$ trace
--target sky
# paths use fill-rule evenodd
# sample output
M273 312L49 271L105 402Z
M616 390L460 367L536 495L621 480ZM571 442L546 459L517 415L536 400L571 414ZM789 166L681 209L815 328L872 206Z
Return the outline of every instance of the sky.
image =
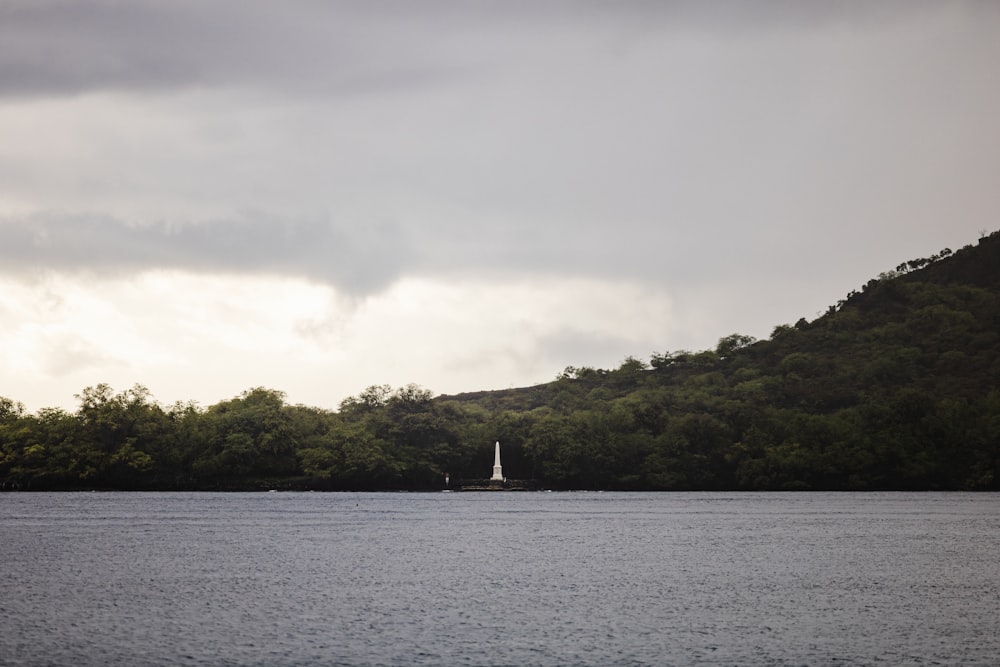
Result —
M106 382L119 391L142 383L162 405L192 400L206 407L257 386L285 391L289 402L331 409L371 384L417 384L439 395L550 382L566 365L615 368L628 356L714 348L719 338L736 332L767 339L776 325L814 318L850 291L901 262L972 243L1000 225L1000 3L951 1L801 1L323 0L0 0L0 393L36 411L46 406L74 410L82 388Z

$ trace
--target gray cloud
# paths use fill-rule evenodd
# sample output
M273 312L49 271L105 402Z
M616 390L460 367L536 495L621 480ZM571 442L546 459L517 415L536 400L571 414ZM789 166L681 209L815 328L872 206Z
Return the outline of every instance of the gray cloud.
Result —
M278 4L240 0L117 1L5 0L0 28L0 95L67 95L106 90L151 91L180 87L261 86L309 92L349 92L418 86L442 77L478 75L484 66L500 66L539 41L560 49L567 34L580 35L611 57L623 55L645 39L669 39L691 34L735 36L824 29L832 25L852 29L862 24L885 22L940 7L940 3L916 1L812 3L784 0L759 3L637 0L616 3L561 0L542 3L526 0L490 3L431 0L418 3L389 0L291 1ZM949 2L949 13L996 13L998 8L987 3Z
M66 142L89 142L79 155L60 146L46 154L46 137L74 121L72 111L36 129L39 143L14 156L0 146L0 200L27 200L36 214L0 220L0 270L135 270L158 267L303 275L359 294L379 289L407 272L449 274L475 271L593 275L679 285L839 273L850 288L912 254L936 250L961 229L993 228L997 215L1000 91L992 63L1000 61L1000 4L968 2L619 2L236 2L8 1L0 26L0 93L13 108L27 96L55 100L74 110L80 93L121 93L125 129L84 126ZM182 226L150 222L176 219L206 221ZM176 91L211 91L209 101Z
M181 269L217 273L259 273L300 276L338 286L350 292L363 294L377 290L392 282L413 260L409 258L406 235L389 223L346 231L325 220L313 220L291 222L277 221L259 216L247 216L239 220L174 226L162 225L131 226L113 218L92 216L71 217L47 215L0 221L0 255L3 271L16 274L29 274L42 271L125 273L151 268Z
M168 2L97 0L87 2L41 1L6 3L0 29L0 95L66 95L106 90L153 91L168 88L261 85L286 89L350 91L409 84L434 75L412 58L399 59L421 41L435 37L422 31L433 27L434 11L417 13L404 2L372 7L360 2L323 3L306 0L279 5L225 0L210 2L179 0ZM407 19L419 19L412 28L406 26Z

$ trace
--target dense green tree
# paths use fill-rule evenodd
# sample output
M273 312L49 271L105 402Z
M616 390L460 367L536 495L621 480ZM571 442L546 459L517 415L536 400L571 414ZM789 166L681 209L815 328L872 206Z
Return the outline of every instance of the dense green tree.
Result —
M1000 489L1000 234L991 235L956 253L946 249L925 259L908 261L853 290L816 320L776 326L767 341L736 333L722 338L713 350L654 353L649 364L629 356L615 370L568 366L551 382L530 387L435 397L420 385L372 385L342 402L337 412L286 403L283 392L259 387L203 409L191 402L161 408L141 384L118 393L105 383L83 389L76 412L48 408L29 415L18 401L0 397L0 489L144 488L223 489L297 488L336 489L440 489L446 472L454 480L488 478L495 440L502 441L505 474L555 488L682 490L687 489Z

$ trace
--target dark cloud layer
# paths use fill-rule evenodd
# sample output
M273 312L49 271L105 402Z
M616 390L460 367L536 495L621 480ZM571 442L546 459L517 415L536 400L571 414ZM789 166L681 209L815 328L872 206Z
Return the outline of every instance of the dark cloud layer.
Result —
M169 2L100 0L6 0L0 9L0 96L67 95L106 90L146 91L180 87L261 86L310 91L351 91L412 86L423 81L460 74L474 76L478 66L508 58L519 49L525 34L550 34L557 49L562 33L598 33L610 55L629 50L632 41L654 35L664 38L693 33L735 35L757 32L807 31L835 24L849 29L861 22L886 21L942 4L915 0L820 3L779 0L758 3L636 0L612 3L560 0L542 3L526 0L494 2L367 0L259 2L240 0L173 0ZM948 6L955 14L1000 12L996 3L954 1Z
M432 75L415 62L396 59L422 36L410 30L397 30L393 12L405 10L405 5L387 6L381 11L357 2L327 4L307 1L277 4L229 1L119 2L115 1L71 2L41 0L37 2L7 2L0 25L0 95L68 95L97 91L152 91L179 87L258 86L310 90L350 90L404 84ZM383 10L389 21L377 21Z
M327 219L286 221L262 215L246 215L237 219L199 223L133 225L112 217L93 215L59 215L50 213L0 220L0 274L29 277L45 272L120 275L154 269L177 270L225 274L265 274L301 277L330 285L347 294L359 296L378 292L403 275L415 273L445 274L492 273L509 276L556 274L661 280L695 272L693 261L722 275L727 269L709 258L695 259L710 241L702 235L695 239L669 241L662 230L652 229L632 240L613 230L577 229L570 238L558 227L529 230L521 226L471 226L462 234L443 229L409 229L395 222L338 224ZM718 239L712 242L719 256L731 253L730 242Z
M232 222L212 222L179 226L156 225L130 226L112 218L91 216L83 217L36 216L32 218L0 221L0 258L4 272L25 275L43 271L125 273L150 269L177 269L213 273L256 273L299 276L334 285L352 293L365 294L385 287L412 263L405 234L388 224L348 232L327 221L281 222L254 215Z
M128 271L157 268L297 274L359 294L377 290L408 273L496 272L570 274L674 284L831 272L849 265L856 282L888 267L879 250L894 245L890 263L936 249L950 224L972 230L995 225L1000 87L996 71L1000 4L976 2L620 2L370 2L133 1L17 0L4 3L0 23L0 104L36 133L18 152L0 144L1 203L17 200L27 216L0 211L0 271L67 270ZM92 120L104 111L121 114L122 129ZM32 102L55 117L30 128ZM150 224L151 220L203 220L195 225Z

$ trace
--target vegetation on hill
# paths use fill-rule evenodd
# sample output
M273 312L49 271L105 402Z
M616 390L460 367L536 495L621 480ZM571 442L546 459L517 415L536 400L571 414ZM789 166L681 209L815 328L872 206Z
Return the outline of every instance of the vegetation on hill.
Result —
M142 385L117 393L104 384L82 390L76 413L49 408L30 415L13 399L0 398L0 486L9 489L113 488L118 489L441 489L446 471L455 479L488 476L495 439L504 443L504 470L510 477L535 479L549 488L664 490L893 489L1000 490L1000 237L996 232L972 246L906 262L850 293L815 321L776 326L768 341L737 334L722 338L714 350L655 353L648 362L630 357L614 370L568 367L551 383L525 388L436 397L418 386L371 386L333 411L286 403L281 392L259 387L204 409L190 402L161 407Z

